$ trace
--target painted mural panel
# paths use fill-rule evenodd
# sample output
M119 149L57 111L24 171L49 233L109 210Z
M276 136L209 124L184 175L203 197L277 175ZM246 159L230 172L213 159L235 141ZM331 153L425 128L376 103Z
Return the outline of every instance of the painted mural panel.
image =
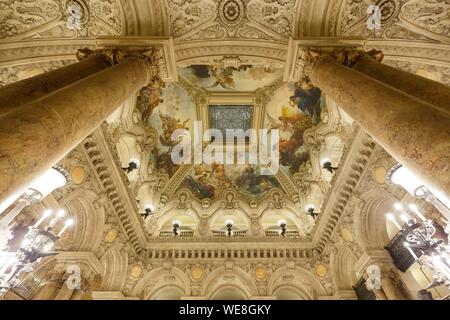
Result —
M243 65L238 68L231 67L223 68L219 66L209 65L192 65L188 67L179 69L179 74L195 85L206 89L210 91L254 91L257 89L271 84L283 76L283 70L274 68L247 65Z
M205 165L206 164L193 167L186 177L181 186L190 189L195 196L200 199L209 199L213 200L221 195L226 188L233 188L238 191L242 198L249 200L259 200L263 198L269 190L275 187L281 188L279 183L274 176L261 175L259 167L255 165L227 165L219 164Z
M284 172L291 176L299 171L300 167L309 160L309 150L303 141L303 135L306 130L318 124L321 119L321 112L325 106L323 98L320 89L312 86L289 83L277 90L267 106L266 112L265 127L280 129L280 142L279 146L280 156L280 166Z
M175 84L170 84L163 89L162 102L156 107L148 118L147 124L159 133L159 139L155 148L150 157L150 162L154 163L154 168L161 173L167 173L170 177L175 173L179 166L173 163L170 155L173 148L178 142L171 141L171 134L177 129L186 129L193 133L193 123L196 119L196 108L190 97L185 90Z

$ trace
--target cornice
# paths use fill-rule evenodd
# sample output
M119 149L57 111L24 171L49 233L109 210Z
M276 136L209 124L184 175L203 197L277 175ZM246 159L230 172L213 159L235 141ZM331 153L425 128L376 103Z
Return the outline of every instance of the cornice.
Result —
M312 247L296 243L283 243L271 241L269 242L247 242L233 242L224 241L222 242L161 242L157 244L148 245L146 248L146 257L152 260L165 260L169 259L174 260L193 260L197 261L206 260L218 260L243 259L256 260L260 261L265 259L271 261L278 259L285 261L288 260L314 260Z
M133 204L130 192L125 186L123 182L125 177L120 176L124 173L119 171L119 169L106 142L100 127L94 133L87 137L83 143L84 148L92 170L102 186L118 217L124 231L131 243L134 250L138 253L142 251L146 236L141 222L138 220L136 204Z
M340 218L344 212L360 179L363 175L367 167L366 165L373 154L376 144L363 130L358 128L356 135L351 147L347 150L343 158L341 167L340 167L329 191L313 235L313 242L316 249L320 252L323 250L326 244L330 239L335 229L339 222Z
M286 60L287 48L287 43L256 40L222 40L200 41L191 41L187 43L177 43L175 39L174 46L177 65L182 67L192 64L220 64L224 56L239 56L242 64L248 64L265 66L269 65L284 66Z

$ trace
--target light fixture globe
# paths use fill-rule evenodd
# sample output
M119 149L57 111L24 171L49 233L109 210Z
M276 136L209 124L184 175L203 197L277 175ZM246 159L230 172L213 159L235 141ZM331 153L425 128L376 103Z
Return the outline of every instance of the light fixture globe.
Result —
M388 171L386 176L386 180L390 181L394 184L403 187L408 193L417 198L425 199L426 201L431 203L438 210L450 221L450 199L443 193L438 190L433 189L428 187L417 177L409 170L405 167L398 163Z
M414 175L405 167L400 164L397 164L388 171L387 175L387 179L391 181L394 184L401 186L409 193L414 196L417 196L416 192L420 187L424 186L423 182Z
M65 169L58 165L55 165L47 171L42 175L36 179L30 184L25 192L21 193L17 193L0 203L0 213L1 213L11 206L13 203L19 199L23 200L23 207L32 203L40 200L44 198L50 194L50 193L59 188L62 187L71 182L71 179L69 174ZM19 208L18 213L23 209L24 208Z
M38 193L40 199L44 198L49 195L53 191L66 185L70 180L70 175L65 169L60 166L55 165L38 178L32 182L28 189L28 193L35 191Z
M175 226L179 226L177 227L181 226L181 221L179 220L173 220L172 225Z

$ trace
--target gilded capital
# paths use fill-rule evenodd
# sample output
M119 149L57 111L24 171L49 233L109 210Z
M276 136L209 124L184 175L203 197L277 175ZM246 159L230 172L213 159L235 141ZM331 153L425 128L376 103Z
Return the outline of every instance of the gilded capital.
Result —
M299 71L299 81L302 82L310 83L311 76L316 65L325 61L333 61L352 68L358 61L364 57L369 57L379 62L383 61L383 54L381 51L375 50L366 51L358 49L320 49L322 48L315 49L305 48L300 50L297 62L297 67Z
M87 48L79 49L76 54L77 59L80 61L85 59L93 55L99 55L103 57L106 62L111 66L122 62L127 59L140 59L144 60L147 64L151 73L152 78L160 78L159 73L160 66L163 62L163 58L161 54L161 50L158 48L151 47L153 48L134 50L129 50L120 48L116 48L100 49L94 50Z
M151 79L149 83L140 90L138 98L138 108L141 113L141 120L146 122L151 115L154 109L162 100L161 98L164 85L161 75L160 68L164 61L159 48L152 47L150 48L135 50L119 48L98 49L94 50L87 48L79 49L76 56L79 61L83 60L91 56L101 56L109 66L121 63L127 59L140 59L145 61L151 74Z

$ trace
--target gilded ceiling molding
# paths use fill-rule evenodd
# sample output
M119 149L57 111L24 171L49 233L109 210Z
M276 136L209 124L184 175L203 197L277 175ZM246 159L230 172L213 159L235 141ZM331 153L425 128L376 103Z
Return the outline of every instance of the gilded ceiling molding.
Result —
M376 49L382 51L384 55L384 61L396 61L413 62L436 66L443 67L448 67L450 62L450 44L437 44L430 45L430 43L418 41L382 40L372 39L374 40L366 40L363 47L367 50Z
M161 192L161 204L165 205L169 199L171 199L173 195L188 173L193 166L192 164L185 164L180 166L180 167L166 184L162 191Z
M298 190L295 185L292 181L282 170L278 170L275 176L278 181L289 198L290 199L296 204L299 200Z
M327 36L334 36L326 31L328 30L327 24L329 21L328 17L330 13L330 7L337 6L344 0L323 0L319 1L313 0L301 0L297 8L295 30L293 38Z
M351 147L347 149L342 161L341 166L338 172L334 177L333 188L329 191L327 196L317 223L313 237L313 242L320 253L332 235L339 220L352 196L353 192L367 167L366 165L371 157L376 146L375 142L360 129L356 132L356 137ZM340 190L334 193L333 190Z
M0 67L7 67L27 65L35 63L48 63L60 61L69 61L73 63L77 61L75 54L78 49L85 47L92 49L94 49L96 44L94 39L87 39L85 40L45 40L21 41L2 43L0 50Z
M123 34L129 36L169 36L170 32L169 27L169 14L166 9L166 0L153 0L149 1L135 0L120 0L125 16L124 25L125 30Z
M253 122L253 127L256 129L264 128L264 123L266 115L266 109L267 103L269 103L272 97L276 90L280 89L285 83L281 77L269 86L266 86L258 89L254 92L253 105L254 109Z
M287 47L287 43L274 42L268 45L267 41L255 40L230 40L225 47L222 42L200 41L185 43L174 43L177 66L182 67L188 66L194 64L206 64L221 65L225 56L238 56L242 64L262 66L284 67L286 61Z

